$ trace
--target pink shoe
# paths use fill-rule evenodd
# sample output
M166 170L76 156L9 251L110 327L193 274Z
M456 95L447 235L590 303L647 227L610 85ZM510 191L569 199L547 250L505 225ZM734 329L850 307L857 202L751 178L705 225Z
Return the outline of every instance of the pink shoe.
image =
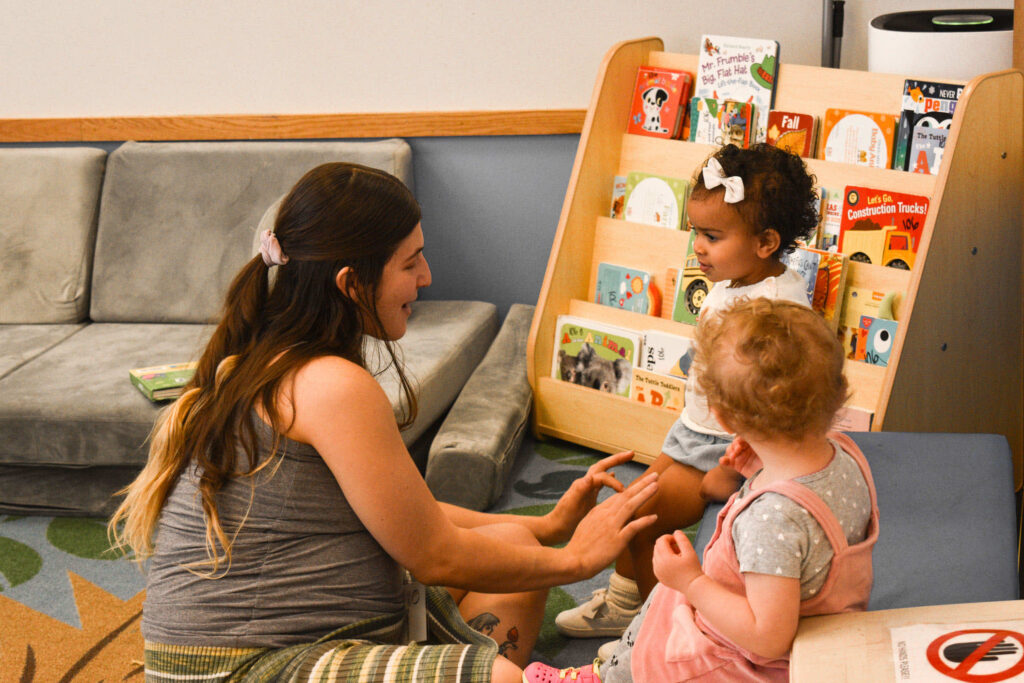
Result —
M523 672L523 683L563 683L567 682L586 683L601 683L597 664L560 669L538 662L532 662Z

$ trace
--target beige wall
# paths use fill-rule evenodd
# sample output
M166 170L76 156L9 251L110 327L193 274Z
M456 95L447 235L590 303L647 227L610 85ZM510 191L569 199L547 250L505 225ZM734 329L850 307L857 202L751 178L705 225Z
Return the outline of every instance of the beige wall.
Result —
M585 108L598 66L607 48L619 40L650 35L662 36L669 51L695 53L702 32L779 39L783 62L819 65L822 3L817 0L740 0L729 3L688 0L523 0L499 3L490 1L328 0L103 0L99 2L0 0L0 118L188 114L294 113ZM872 16L893 11L949 7L1013 7L1013 0L850 0L847 4L842 66L866 69L867 24Z

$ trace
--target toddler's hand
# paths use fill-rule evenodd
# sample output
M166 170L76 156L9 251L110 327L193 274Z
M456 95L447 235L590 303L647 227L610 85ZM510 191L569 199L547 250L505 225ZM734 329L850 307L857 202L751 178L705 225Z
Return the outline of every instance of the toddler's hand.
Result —
M653 558L653 568L655 575L661 583L680 592L685 593L690 584L697 578L702 575L699 559L687 536L677 529L674 533L661 536L655 543Z
M736 436L733 441L727 448L726 452L719 460L719 464L737 471L745 478L749 478L762 468L761 460L747 442L740 436Z

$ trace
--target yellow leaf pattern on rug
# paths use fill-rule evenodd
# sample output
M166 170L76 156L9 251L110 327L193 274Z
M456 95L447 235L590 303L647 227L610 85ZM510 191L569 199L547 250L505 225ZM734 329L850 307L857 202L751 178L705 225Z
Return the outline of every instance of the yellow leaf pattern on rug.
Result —
M82 628L75 627L0 595L0 683L30 680L45 681L104 680L143 681L143 641L140 628L144 590L125 602L72 572L68 572Z

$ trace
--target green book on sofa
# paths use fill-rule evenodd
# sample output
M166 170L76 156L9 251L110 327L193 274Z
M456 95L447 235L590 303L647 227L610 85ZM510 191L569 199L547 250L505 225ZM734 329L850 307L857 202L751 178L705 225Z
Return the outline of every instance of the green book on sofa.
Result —
M148 399L154 402L176 398L183 393L184 386L190 381L195 372L196 362L186 362L131 369L129 373L131 381Z

